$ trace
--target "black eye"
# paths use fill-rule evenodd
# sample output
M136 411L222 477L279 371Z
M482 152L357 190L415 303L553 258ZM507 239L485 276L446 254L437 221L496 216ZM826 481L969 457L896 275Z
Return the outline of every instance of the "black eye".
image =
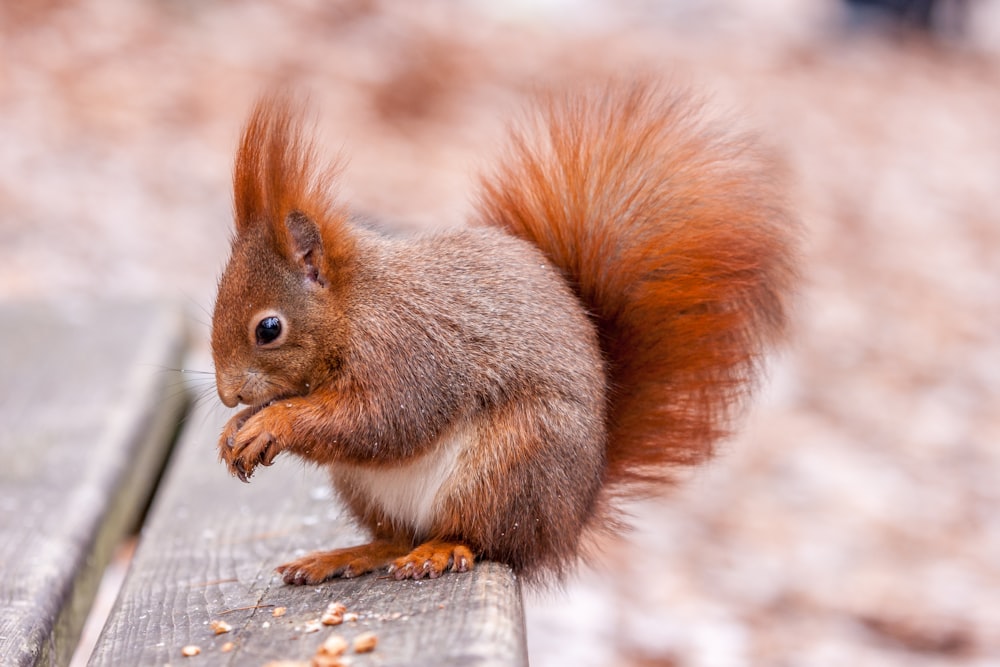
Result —
M275 341L281 335L282 329L282 324L280 319L275 316L269 316L260 320L256 326L255 331L256 341L258 345L266 345Z

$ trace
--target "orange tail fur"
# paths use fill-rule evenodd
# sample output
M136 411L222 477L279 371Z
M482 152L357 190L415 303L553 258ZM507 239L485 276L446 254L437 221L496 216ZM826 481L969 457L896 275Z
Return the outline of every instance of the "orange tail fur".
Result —
M610 86L585 96L549 97L528 129L513 131L511 150L494 174L483 181L479 213L483 222L501 227L539 246L563 272L593 316L611 372L606 482L635 490L648 488L644 483L669 481L677 466L697 464L712 454L716 442L728 433L734 412L754 387L767 346L782 339L787 325L788 296L795 281L796 226L750 141L709 123L689 97L642 83Z

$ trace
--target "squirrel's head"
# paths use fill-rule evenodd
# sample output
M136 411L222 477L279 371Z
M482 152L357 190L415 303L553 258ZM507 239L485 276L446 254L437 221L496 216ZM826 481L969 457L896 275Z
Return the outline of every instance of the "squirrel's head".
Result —
M254 107L237 153L234 171L235 230L230 259L220 279L212 323L212 347L218 393L223 403L231 407L241 403L258 407L280 398L306 394L336 373L340 364L341 342L346 340L346 319L343 315L354 250L344 211L335 204L330 193L334 170L314 171L312 145L301 135L301 116L285 101L266 96Z

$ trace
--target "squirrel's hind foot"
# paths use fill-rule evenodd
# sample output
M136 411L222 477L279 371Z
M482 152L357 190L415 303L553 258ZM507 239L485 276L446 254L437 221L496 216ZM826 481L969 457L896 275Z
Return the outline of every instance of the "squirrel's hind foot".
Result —
M414 579L431 578L436 578L448 570L456 572L466 572L473 569L475 559L471 550L463 544L438 540L431 540L417 547L404 556L396 559L389 568L389 573L397 580L410 578Z
M281 573L284 583L294 585L306 585L317 584L332 578L352 578L388 566L393 560L405 555L410 549L409 545L383 540L376 540L368 544L329 551L317 551L277 567L276 572Z
M387 567L391 576L398 580L407 579L437 578L446 571L467 572L473 568L475 559L471 550L463 544L438 540L432 540L413 548L406 544L385 540L376 540L368 544L329 551L313 552L276 568L285 583L292 585L312 585L334 578L351 578Z

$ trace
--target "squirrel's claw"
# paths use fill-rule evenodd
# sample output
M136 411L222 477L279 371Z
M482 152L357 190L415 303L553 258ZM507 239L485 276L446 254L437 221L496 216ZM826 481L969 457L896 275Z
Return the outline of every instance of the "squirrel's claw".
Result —
M279 435L282 431L283 424L271 410L265 408L244 419L240 419L241 415L237 415L226 428L219 444L220 456L227 464L231 473L242 481L247 482L258 466L271 466L274 460L283 450L282 439Z
M243 482L245 483L249 483L249 479L252 474L252 470L248 472L244 467L243 461L240 459L236 459L231 466L231 472Z
M439 578L445 571L466 572L473 569L475 558L473 553L465 544L436 540L431 540L415 548L406 555L393 561L389 568L389 574L397 580L408 579Z

